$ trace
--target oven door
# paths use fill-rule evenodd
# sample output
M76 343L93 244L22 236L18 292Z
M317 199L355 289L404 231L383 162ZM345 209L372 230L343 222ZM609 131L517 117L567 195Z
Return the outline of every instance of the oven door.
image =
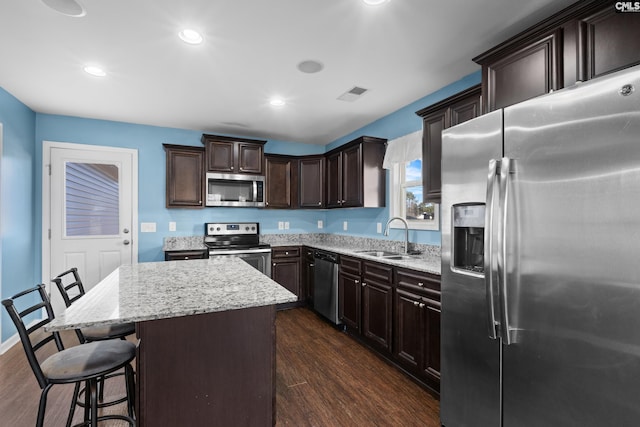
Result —
M229 256L235 256L241 258L246 262L268 277L271 277L271 249L245 249L241 250L209 250L209 258Z

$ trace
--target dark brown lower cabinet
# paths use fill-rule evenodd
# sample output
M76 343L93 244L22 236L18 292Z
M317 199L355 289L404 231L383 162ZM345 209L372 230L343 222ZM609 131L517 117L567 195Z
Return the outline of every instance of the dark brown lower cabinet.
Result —
M306 247L302 247L302 260L301 293L302 291L301 298L308 304L313 306L314 284L315 268L314 251L312 248Z
M300 276L301 266L300 247L296 246L288 246L286 247L277 247L272 249L272 268L271 275L272 279L296 295L300 299L301 295Z
M422 276L422 273L405 270L397 270L397 288L395 293L394 342L394 357L405 369L415 375L434 391L439 392L440 376L440 317L441 310L439 280L434 276Z
M392 348L393 272L393 267L388 265L369 262L363 263L362 288L362 335L371 345L384 352L391 353Z
M339 274L339 316L350 332L359 335L370 345L379 351L391 353L392 346L393 267L384 264L362 261L356 259L342 256Z

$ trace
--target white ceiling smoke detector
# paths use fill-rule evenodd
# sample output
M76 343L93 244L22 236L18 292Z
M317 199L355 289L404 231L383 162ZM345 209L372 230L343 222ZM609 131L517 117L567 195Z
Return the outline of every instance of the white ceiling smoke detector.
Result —
M45 5L57 12L67 16L74 17L82 17L86 15L86 12L83 6L76 0L41 0Z
M300 62L297 66L297 67L301 72L310 74L320 72L324 67L322 63L318 61L312 60L307 60Z
M354 86L354 87L341 95L336 99L349 102L353 102L358 99L368 91L368 89L363 88L356 86Z

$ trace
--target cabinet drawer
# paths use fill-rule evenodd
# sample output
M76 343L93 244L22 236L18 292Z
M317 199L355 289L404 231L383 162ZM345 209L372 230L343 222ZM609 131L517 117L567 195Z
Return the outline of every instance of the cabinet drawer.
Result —
M340 272L347 272L357 276L361 276L362 266L362 261L358 259L345 256L340 256Z
M438 276L423 272L412 270L398 268L396 271L396 281L398 288L403 288L410 291L428 295L429 297L439 301L441 288L440 283L440 279Z
M208 258L208 254L207 250L194 250L190 251L165 251L165 261L181 260L198 259L204 259Z
M381 283L391 285L393 282L393 267L389 265L382 264L370 262L363 262L363 272L362 274L364 282L372 280Z
M300 247L279 247L275 248L272 248L272 258L284 258L288 257L292 258L300 256Z

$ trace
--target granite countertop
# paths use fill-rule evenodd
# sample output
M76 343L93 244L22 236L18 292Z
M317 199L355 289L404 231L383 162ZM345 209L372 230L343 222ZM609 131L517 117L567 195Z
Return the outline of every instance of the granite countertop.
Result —
M46 330L60 330L121 323L137 322L270 305L297 301L295 295L237 257L228 257L223 260L217 259L154 262L125 265L118 268L50 323Z
M385 250L398 253L403 251L404 242L382 239L366 238L354 236L327 234L321 233L317 234L312 233L308 234L266 234L260 236L261 243L269 243L272 247L285 246L305 246L349 256L355 257L429 273L437 275L441 275L440 247L431 245L421 245L411 244L414 248L419 250L423 253L411 259L399 260L394 260L362 254L360 251L367 250ZM200 250L206 250L203 240L203 236L189 236L185 237L170 237L164 239L163 251Z

